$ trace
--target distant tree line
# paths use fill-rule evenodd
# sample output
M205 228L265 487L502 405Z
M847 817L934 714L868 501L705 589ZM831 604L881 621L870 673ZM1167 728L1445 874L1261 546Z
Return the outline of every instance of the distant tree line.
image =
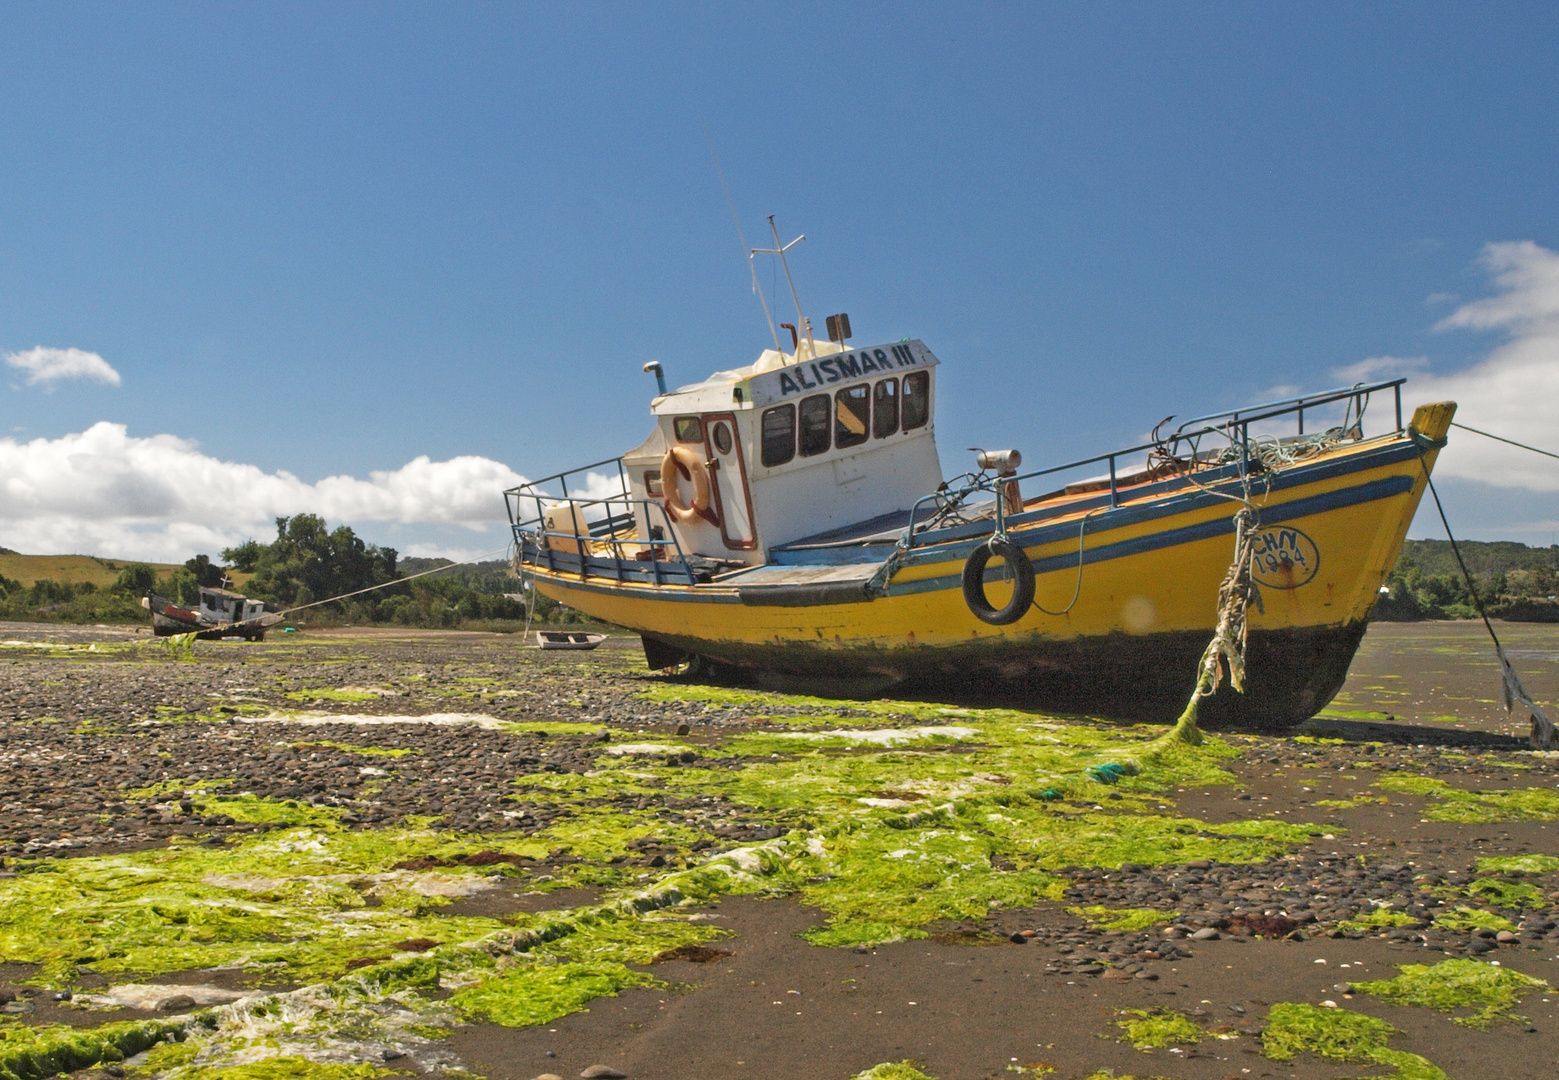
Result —
M160 581L153 568L144 564L127 565L110 587L40 580L28 588L0 576L0 618L40 621L124 623L149 619L139 600L149 590L183 605L198 604L200 587L220 586L230 571L250 576L236 592L265 601L268 610L283 611L380 585L374 591L326 603L297 614L300 622L316 625L339 624L513 630L523 626L528 608L505 562L485 562L407 581L413 575L453 564L447 559L399 558L397 550L365 542L348 526L329 527L321 517L303 514L276 519L277 537L270 544L251 540L220 552L221 564L202 553ZM534 593L532 625L578 624L588 621L583 615Z
M1519 543L1460 541L1458 545L1476 586L1478 596L1489 616L1518 621L1559 622L1559 545L1535 549ZM1409 541L1385 585L1391 592L1379 598L1372 618L1393 621L1475 618L1477 613L1473 598L1448 541Z

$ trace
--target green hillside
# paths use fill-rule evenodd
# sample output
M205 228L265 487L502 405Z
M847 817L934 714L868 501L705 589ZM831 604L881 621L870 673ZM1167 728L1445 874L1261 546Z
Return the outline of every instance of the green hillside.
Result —
M1515 621L1559 622L1559 546L1536 548L1509 541L1463 541L1458 545L1476 586L1488 615ZM1373 618L1398 621L1476 617L1476 607L1448 540L1409 540L1386 583L1391 593L1377 602Z
M72 585L89 583L101 588L112 586L124 568L134 564L135 560L112 560L83 555L25 555L7 551L0 555L0 576L17 582L28 589L38 580L49 580ZM180 569L180 565L150 563L159 579L164 579Z

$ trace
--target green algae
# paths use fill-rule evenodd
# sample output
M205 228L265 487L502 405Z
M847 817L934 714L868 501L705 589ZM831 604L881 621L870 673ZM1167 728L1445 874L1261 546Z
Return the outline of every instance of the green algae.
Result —
M36 1080L101 1064L118 1062L147 1050L161 1042L182 1037L183 1021L121 1021L94 1028L75 1028L62 1025L34 1027L8 1024L0 1029L0 1077L4 1080Z
M380 691L342 688L316 688L284 693L284 697L290 700L300 701L321 700L356 703L378 700L386 695Z
M1135 1048L1143 1051L1170 1046L1190 1045L1200 1042L1204 1036L1203 1029L1183 1013L1172 1010L1159 1010L1125 1009L1121 1014L1127 1018L1114 1022L1123 1030L1125 1040Z
M1085 918L1094 926L1128 932L1136 932L1173 919L1179 912L1137 908L1117 909L1099 905L1082 907L1067 907L1068 912Z
M1325 708L1316 713L1317 717L1325 719L1342 719L1380 722L1392 719L1392 715L1383 712L1371 710L1352 710ZM1346 740L1327 740L1339 744Z
M1472 882L1465 887L1465 894L1469 897L1509 909L1527 909L1545 906L1544 895L1541 890L1527 883L1515 883L1489 878L1482 878Z
M1483 857L1477 861L1477 872L1481 874L1505 873L1512 874L1547 874L1559 872L1559 857L1537 854Z
M512 733L523 734L529 733L551 735L583 735L598 734L604 730L601 724L595 724L561 721L502 721L503 729Z
M396 830L345 830L336 810L231 793L200 795L203 811L271 825L271 831L220 849L181 843L159 851L26 863L16 879L0 879L0 956L43 965L36 982L66 984L84 967L110 976L241 965L259 982L335 978L331 992L370 1002L396 994L430 1034L459 1020L418 998L442 983L470 1006L516 1018L578 1008L623 978L649 978L629 969L676 945L719 935L704 924L615 910L516 915L506 922L442 914L448 901L490 873L519 873L513 866L465 867L451 860L481 850L540 860L561 852L571 857L527 884L539 890L592 881L618 893L650 878L633 844L650 841L671 863L655 887L668 903L715 899L733 892L789 893L825 911L826 922L807 936L821 945L867 944L926 934L924 927L1061 898L1071 866L1167 865L1205 857L1228 863L1264 861L1312 838L1319 829L1271 819L1217 825L1150 811L1178 788L1230 781L1222 765L1239 751L1217 738L1165 744L1158 728L1072 723L1018 710L967 710L889 702L842 710L838 703L812 698L838 730L874 731L877 720L973 729L968 737L891 746L852 734L849 747L790 737L783 756L731 769L632 756L600 758L588 773L529 774L516 781L514 798L545 800L559 815L535 835L460 836L413 824ZM726 835L723 824L759 821L784 838L704 862L695 852ZM415 959L396 954L398 942L490 942L478 949L447 943ZM1086 774L1112 762L1141 766L1108 788ZM550 989L525 983L549 972L564 982ZM729 754L736 740L714 740L704 754ZM543 726L572 734L601 730L584 724ZM770 710L801 706L765 695ZM354 960L374 965L338 978Z
M1461 933L1469 933L1481 930L1499 931L1515 929L1514 925L1505 917L1483 909L1462 905L1455 908L1451 911L1437 915L1434 920L1435 926Z
M920 1070L918 1061L904 1060L899 1062L882 1063L856 1074L850 1080L937 1080Z
M182 1069L175 1073L177 1080L363 1080L392 1075L392 1071L366 1064L350 1064L316 1061L297 1055L279 1055L244 1064L230 1064Z
M1208 857L1227 862L1261 862L1321 834L1319 828L1272 819L1217 824L1145 812L1175 788L1230 780L1220 763L1238 752L1220 740L1165 746L1156 739L1162 728L1055 723L1050 717L1013 710L945 710L920 706L914 719L952 720L973 733L944 745L881 745L899 733L859 728L847 737L858 745L829 748L787 735L736 735L711 753L784 747L787 753L733 770L668 765L650 756L600 758L590 773L524 777L516 783L516 797L544 797L574 813L545 833L582 857L597 861L631 853L630 842L652 833L685 860L691 846L737 809L787 833L805 850L771 887L798 892L803 902L824 909L829 919L806 938L822 946L860 945L916 936L931 922L985 918L991 911L1060 898L1066 868L1077 866L1161 865ZM684 815L680 824L607 805L638 797L705 802L710 809ZM1110 788L1087 778L1086 771L1109 762L1148 762ZM874 708L908 711L899 703L866 703ZM1092 803L1113 789L1111 808Z
M160 644L171 659L191 662L195 661L195 649L196 633L189 633L169 635L161 639Z
M1314 805L1338 809L1352 809L1360 806L1386 804L1390 800L1385 796L1376 796L1362 795L1346 799L1324 799L1315 801Z
M1373 909L1366 915L1360 918L1344 920L1338 923L1338 928L1345 930L1372 930L1419 925L1420 920L1405 912L1397 911L1388 906L1382 906Z
M1390 1067L1389 1080L1449 1080L1445 1073L1421 1056L1388 1048L1387 1039L1401 1032L1386 1021L1340 1008L1324 1008L1306 1004L1278 1003L1271 1007L1261 1039L1263 1055L1274 1061L1287 1062L1304 1052L1332 1060Z
M1497 1022L1524 1022L1512 1010L1524 996L1534 991L1550 989L1549 984L1511 969L1476 960L1452 958L1433 965L1399 965L1400 975L1391 979L1354 983L1354 990L1397 1004L1428 1008L1445 1013L1463 1009L1477 1009L1472 1015L1456 1017L1455 1023L1484 1030Z
M1376 779L1375 786L1385 790L1430 797L1436 801L1423 812L1426 820L1472 824L1527 820L1559 821L1559 791L1541 788L1471 791L1454 787L1440 779L1404 773L1393 773Z
M422 832L376 833L307 827L277 830L226 848L189 844L135 853L20 863L18 876L0 881L0 955L7 960L41 965L33 981L47 985L69 985L84 966L102 974L129 972L148 974L221 966L245 966L278 978L294 980L340 972L349 961L407 940L475 938L502 926L493 919L439 915L438 909L482 880L480 869L453 866L429 873L395 869L411 855L449 856L474 850L476 839L459 840ZM533 858L546 852L539 843L530 849Z
M595 962L568 962L551 965L527 965L490 978L454 994L449 1002L467 1016L510 1027L520 1027L546 1023L577 1011L587 1011L588 1003L599 997L614 996L629 987L655 987L664 985L650 975L632 970L621 963Z
M289 745L294 749L302 750L313 749L331 749L359 755L398 758L415 753L410 748L369 746L326 740L296 742Z

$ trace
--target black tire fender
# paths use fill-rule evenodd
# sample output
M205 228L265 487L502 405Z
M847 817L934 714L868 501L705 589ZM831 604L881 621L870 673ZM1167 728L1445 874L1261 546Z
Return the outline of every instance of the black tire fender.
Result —
M994 625L1008 625L1021 619L1028 611L1035 594L1035 576L1032 564L1021 547L1011 540L998 537L976 547L965 562L962 575L962 588L965 601L971 612L982 621ZM1014 581L1013 593L1007 603L1000 609L993 608L985 594L984 572L990 558L1000 556L1011 570Z

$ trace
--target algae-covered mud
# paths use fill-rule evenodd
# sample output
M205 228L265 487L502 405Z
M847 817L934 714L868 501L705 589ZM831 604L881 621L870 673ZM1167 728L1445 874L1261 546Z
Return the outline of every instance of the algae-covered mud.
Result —
M17 1080L72 1073L140 1078L453 1076L848 1077L1335 1076L1341 1068L1405 1077L1551 1077L1559 1051L1550 966L1559 946L1559 760L1526 751L1480 703L1454 722L1336 708L1291 738L1219 731L1197 746L1162 740L1163 730L948 701L842 701L695 683L645 671L632 638L591 653L542 653L501 635L332 632L258 644L200 643L186 656L108 633L35 635L12 625L0 650L0 1075ZM1531 686L1559 671L1559 632L1527 647ZM1389 682L1389 649L1377 648L1363 682L1344 691L1355 705Z

